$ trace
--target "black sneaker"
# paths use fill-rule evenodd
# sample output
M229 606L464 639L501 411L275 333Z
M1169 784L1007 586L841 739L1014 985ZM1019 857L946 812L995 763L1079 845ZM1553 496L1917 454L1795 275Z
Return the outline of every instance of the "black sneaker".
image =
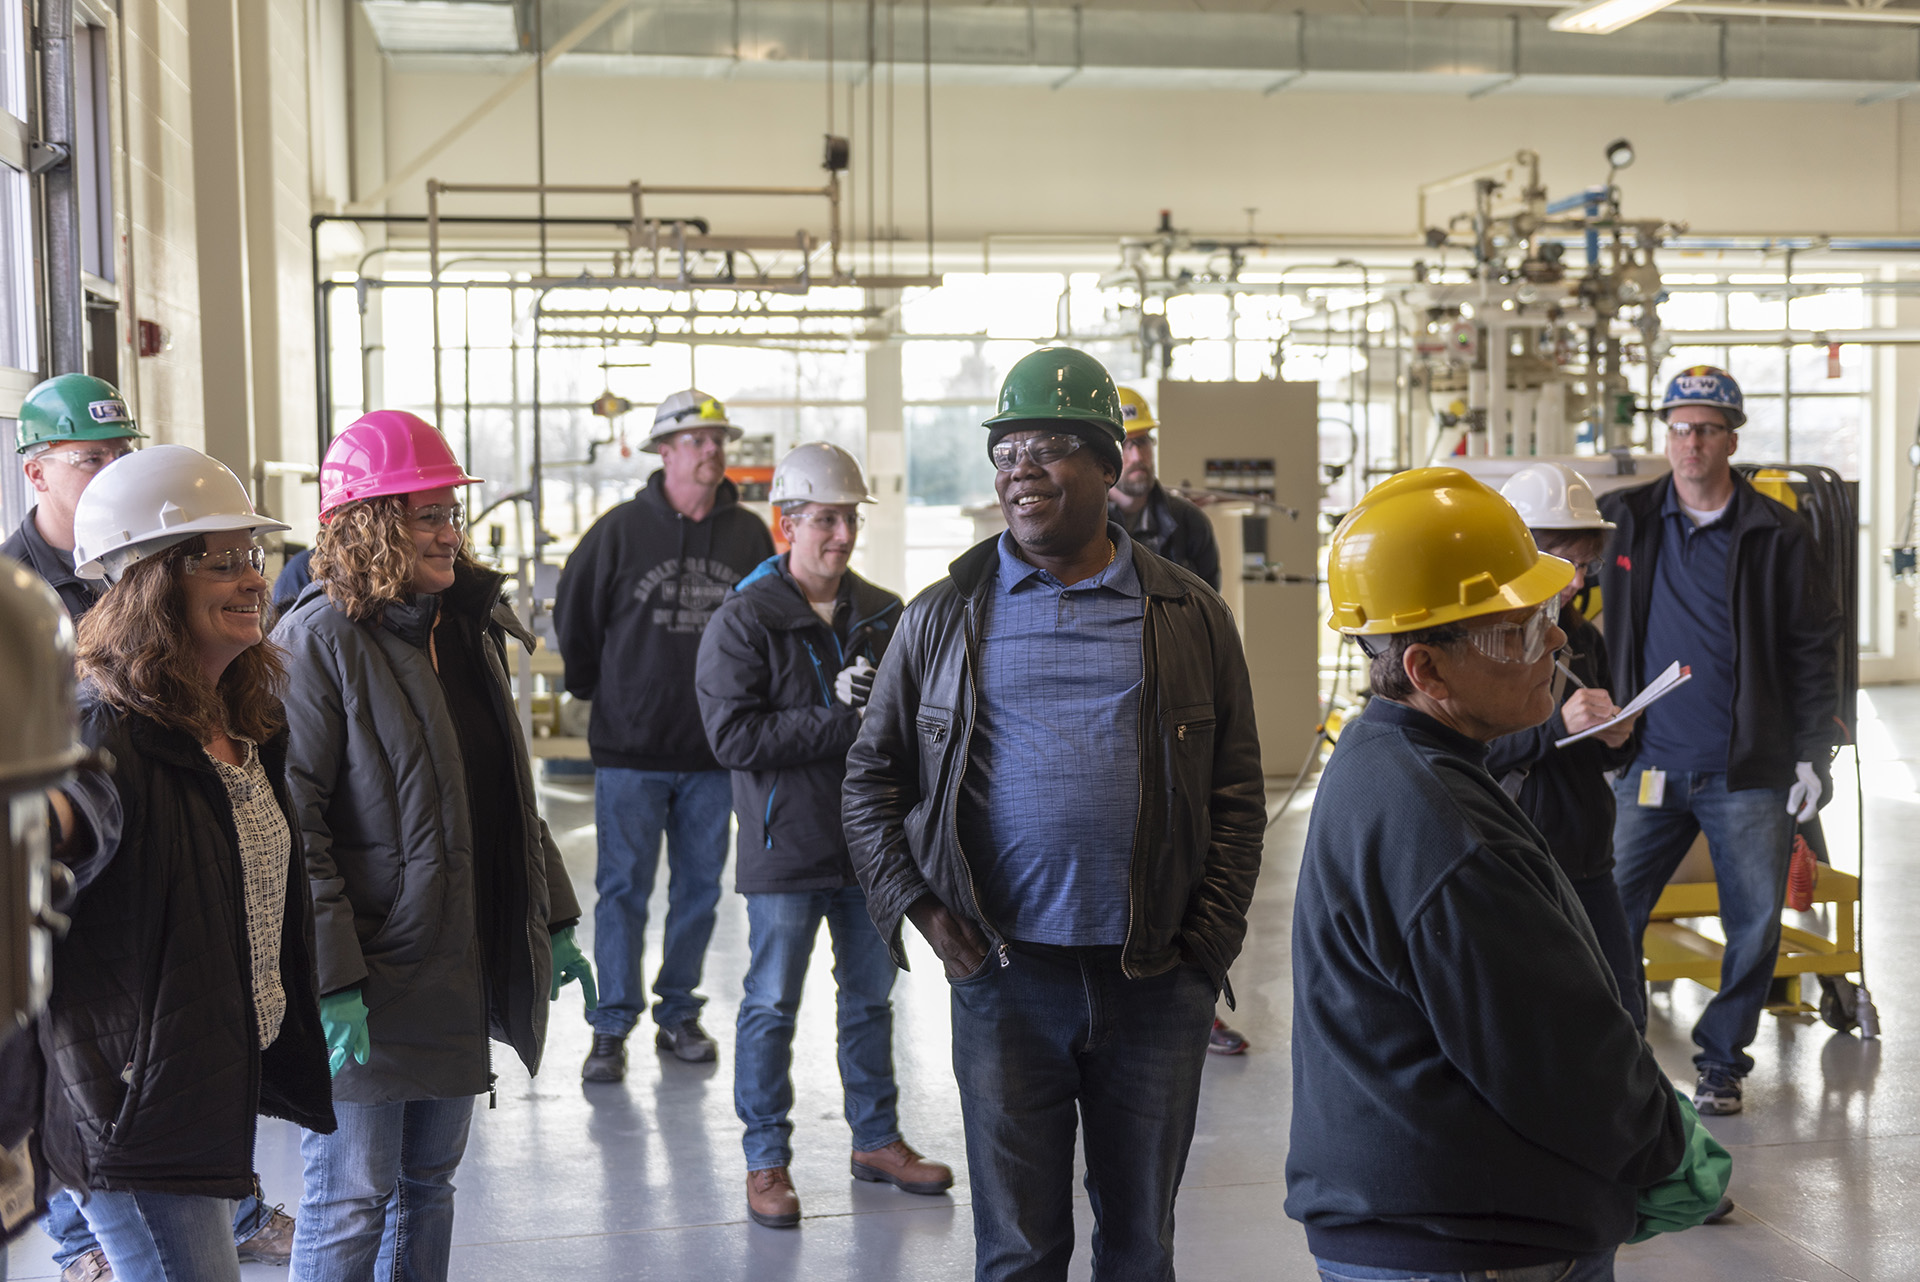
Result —
M1249 1043L1245 1036L1214 1018L1209 1037L1208 1050L1210 1054L1227 1056L1243 1054L1248 1048Z
M1710 1064L1700 1067L1693 1102L1698 1113L1702 1115L1728 1115L1740 1113L1743 1107L1740 1076L1724 1066Z
M697 1018L690 1018L674 1025L661 1027L656 1034L656 1050L670 1052L683 1062L710 1062L717 1059L718 1045L702 1028Z
M594 1033L591 1049L582 1069L582 1080L588 1082L619 1082L623 1080L626 1072L625 1037L606 1034Z

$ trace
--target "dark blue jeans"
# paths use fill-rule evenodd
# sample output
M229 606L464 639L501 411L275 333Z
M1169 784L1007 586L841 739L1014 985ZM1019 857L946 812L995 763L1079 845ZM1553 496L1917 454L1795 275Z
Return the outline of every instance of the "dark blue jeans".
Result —
M1091 1273L1096 1282L1172 1282L1174 1203L1191 1141L1216 989L1204 970L1188 963L1153 978L1129 979L1121 972L1119 947L1074 949L1014 944L1004 968L996 954L952 986L953 1061L962 1104L976 1240L976 1278L981 1282L1057 1282L1065 1278L1074 1243L1072 1195L1076 1131L1085 1147L1087 1190L1095 1219Z
M42 1222L42 1228L55 1243L54 1261L62 1269L87 1252L100 1246L72 1194L63 1188L53 1192L48 1199L48 1211ZM232 1222L232 1240L236 1246L248 1240L265 1227L271 1213L254 1195L236 1201Z
M1795 822L1785 807L1789 788L1728 791L1724 773L1668 773L1661 807L1642 807L1638 802L1641 771L1654 763L1641 760L1614 782L1618 813L1614 836L1615 876L1637 959L1644 959L1644 934L1657 898L1698 833L1704 832L1710 846L1726 942L1719 988L1695 1026L1696 1066L1718 1065L1742 1076L1755 1065L1745 1048L1754 1040L1775 966Z
M832 891L746 894L751 956L738 1016L735 1052L735 1106L745 1129L743 1143L748 1171L785 1166L791 1163L792 1043L804 982L819 925L826 920L834 956L833 974L837 989L837 1048L845 1111L855 1151L872 1151L900 1139L891 1041L892 1021L890 994L896 972L888 947L869 917L864 892L856 885Z
M648 1007L643 970L648 903L654 887L663 833L666 837L669 883L662 963L654 985L656 1024L668 1028L698 1016L706 998L695 995L715 921L727 851L731 800L730 772L721 770L680 773L601 768L595 773L595 812L598 845L594 951L600 1003L586 1018L596 1032L625 1038Z

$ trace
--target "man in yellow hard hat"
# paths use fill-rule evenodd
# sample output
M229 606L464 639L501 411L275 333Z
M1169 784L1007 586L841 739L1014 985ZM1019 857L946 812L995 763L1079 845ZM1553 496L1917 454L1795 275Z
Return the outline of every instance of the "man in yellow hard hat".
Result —
M1519 514L1495 492L1455 468L1405 472L1374 487L1334 533L1327 570L1334 625L1370 655L1373 699L1343 733L1316 795L1297 893L1293 929L1293 1111L1287 1207L1329 1277L1538 1276L1569 1282L1611 1280L1614 1249L1635 1233L1638 1193L1677 1171L1690 1133L1678 1098L1628 1015L1576 894L1529 821L1484 768L1489 741L1544 721L1551 712L1559 594L1575 574L1571 563L1539 553Z
M1199 576L1217 591L1221 584L1219 549L1209 521L1197 505L1165 489L1156 478L1156 431L1159 426L1144 396L1131 388L1119 387L1118 392L1125 435L1121 449L1122 471L1109 492L1109 518L1123 527L1135 542Z

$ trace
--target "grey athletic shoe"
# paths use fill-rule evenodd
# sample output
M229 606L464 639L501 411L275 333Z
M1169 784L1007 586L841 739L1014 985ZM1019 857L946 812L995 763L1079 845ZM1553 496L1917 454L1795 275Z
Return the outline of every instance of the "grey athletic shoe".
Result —
M661 1027L656 1034L656 1050L669 1052L682 1061L691 1062L709 1062L717 1060L718 1044L703 1030L697 1018L690 1018L674 1025Z

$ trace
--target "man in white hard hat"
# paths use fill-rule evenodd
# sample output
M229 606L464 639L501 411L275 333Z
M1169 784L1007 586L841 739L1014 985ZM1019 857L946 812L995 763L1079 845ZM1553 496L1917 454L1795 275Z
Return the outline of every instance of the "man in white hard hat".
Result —
M792 1227L800 1221L800 1202L789 1175L792 1041L807 966L822 919L831 935L838 1000L838 1058L852 1143L852 1176L924 1195L952 1186L951 1168L923 1158L903 1141L896 1112L890 995L896 972L886 941L874 929L849 855L840 816L846 754L860 729L875 673L901 614L901 599L847 569L862 521L858 505L873 502L857 460L829 443L797 446L777 466L770 495L791 550L760 564L714 614L700 645L696 692L709 739L720 763L730 768L739 823L735 888L746 898L751 947L735 1043L735 1104L744 1132L749 1216L764 1227Z
M1613 679L1603 635L1571 605L1598 572L1597 561L1614 526L1601 515L1589 483L1573 468L1561 463L1538 463L1518 470L1500 491L1525 521L1540 552L1572 564L1574 578L1559 592L1559 625L1567 638L1554 694L1557 711L1540 724L1490 741L1485 768L1530 818L1567 876L1588 917L1626 1009L1640 1021L1642 999L1637 962L1613 875L1612 837L1616 805L1608 773L1626 767L1633 759L1635 717L1560 749L1557 741L1604 724L1618 712L1607 688Z
M594 763L597 836L595 969L601 980L600 1004L588 1017L595 1035L581 1076L591 1082L620 1082L626 1071L625 1039L648 1007L643 972L647 910L665 833L669 881L663 956L653 988L657 1048L689 1063L715 1060L718 1048L698 1022L705 999L696 993L715 919L730 815L730 781L706 742L693 689L700 635L730 588L774 552L770 535L761 519L739 505L736 488L725 476L727 444L742 436L719 401L694 388L670 395L658 408L646 451L660 454L663 463L636 498L611 510L588 530L562 569L553 616L570 694L593 702L588 737Z

